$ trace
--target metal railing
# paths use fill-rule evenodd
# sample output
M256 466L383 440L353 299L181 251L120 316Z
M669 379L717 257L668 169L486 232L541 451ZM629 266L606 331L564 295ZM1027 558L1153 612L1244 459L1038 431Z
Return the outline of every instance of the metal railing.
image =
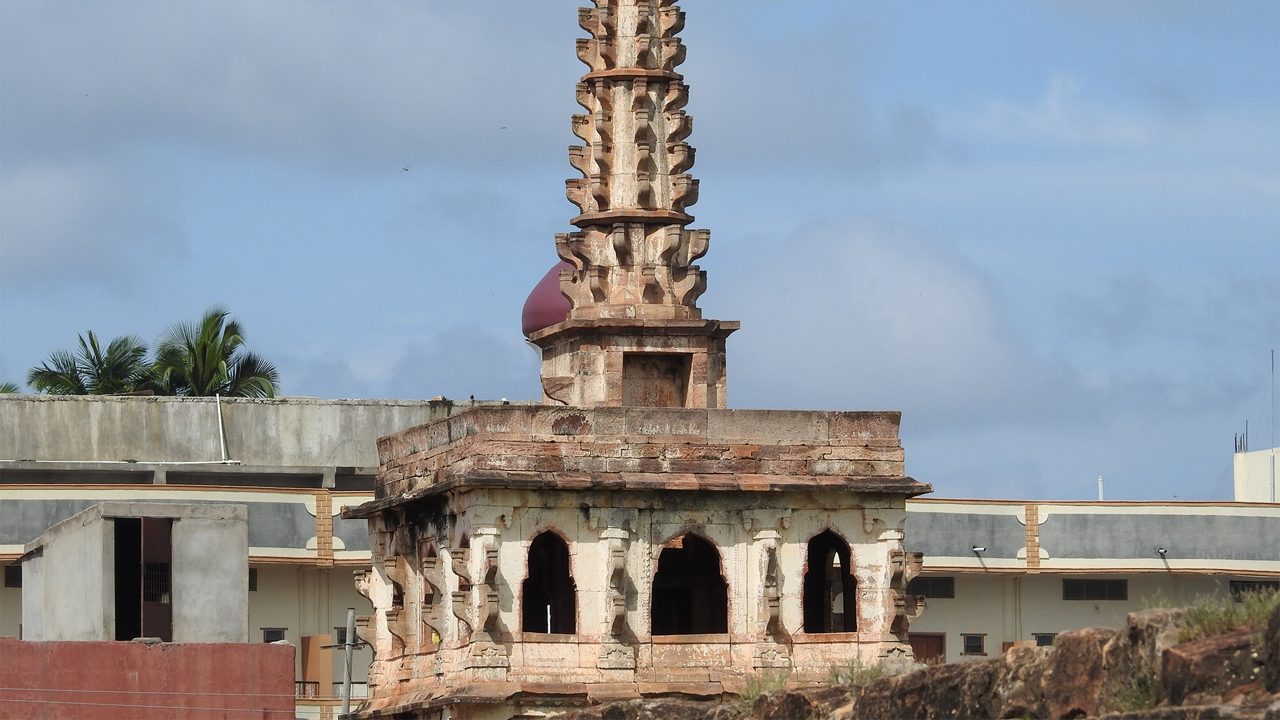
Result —
M297 680L295 683L295 697L299 699L304 699L317 698L319 695L319 682L313 681Z

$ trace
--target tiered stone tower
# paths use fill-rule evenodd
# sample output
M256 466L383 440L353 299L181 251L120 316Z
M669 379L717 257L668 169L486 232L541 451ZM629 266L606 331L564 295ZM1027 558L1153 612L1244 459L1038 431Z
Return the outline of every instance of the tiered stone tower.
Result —
M698 184L684 172L692 165L685 85L675 70L685 53L677 38L684 17L672 0L597 0L578 17L592 37L579 42L578 54L590 68L577 89L587 113L574 119L574 130L585 142L569 153L583 177L568 182L579 231L556 238L565 269L544 279L525 306L525 333L543 350L541 405L476 408L380 439L376 499L342 514L368 519L373 566L357 583L374 610L358 620L360 635L374 646L369 697L355 717L475 720L546 717L558 708L645 697L722 698L742 691L746 677L763 672L789 672L794 683L824 682L833 668L910 656L906 625L921 608L905 591L922 558L902 550L906 498L932 489L905 476L898 413L725 410L724 339L738 324L702 319L696 303L707 279L693 262L707 251L708 232L687 229Z
M677 36L684 24L684 14L672 0L596 0L596 7L580 9L579 23L592 37L578 41L578 57L589 67L576 89L577 99L587 112L573 117L573 131L585 143L569 148L570 162L583 176L567 181L567 195L581 213L571 221L580 230L556 236L556 251L573 268L560 271L560 289L571 305L566 321L533 333L529 339L543 349L542 377L545 401L580 406L645 405L710 408L725 406L724 345L737 323L704 320L696 302L706 288L706 274L693 263L708 251L710 231L687 229L694 218L685 211L697 201L698 181L687 173L694 163L694 150L687 142L693 122L684 110L690 90L675 70L685 59L685 48Z

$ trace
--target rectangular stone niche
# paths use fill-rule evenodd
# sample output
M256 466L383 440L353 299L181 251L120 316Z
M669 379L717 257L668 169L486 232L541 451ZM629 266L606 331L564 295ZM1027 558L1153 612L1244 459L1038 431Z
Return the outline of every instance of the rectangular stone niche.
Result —
M624 354L623 371L623 405L634 407L682 407L686 406L691 363L691 356L687 354L671 354L631 352Z

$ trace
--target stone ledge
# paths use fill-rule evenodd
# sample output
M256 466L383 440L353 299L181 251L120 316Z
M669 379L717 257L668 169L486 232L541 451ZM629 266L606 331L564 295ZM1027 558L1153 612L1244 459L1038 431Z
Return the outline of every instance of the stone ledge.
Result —
M344 509L341 516L348 519L369 518L389 508L425 500L449 493L477 489L553 490L575 491L598 490L655 493L719 491L766 493L815 491L914 496L932 492L932 486L905 476L885 477L881 476L867 477L789 475L765 476L759 475L640 473L563 473L486 471L441 478L432 483L405 489L358 506Z

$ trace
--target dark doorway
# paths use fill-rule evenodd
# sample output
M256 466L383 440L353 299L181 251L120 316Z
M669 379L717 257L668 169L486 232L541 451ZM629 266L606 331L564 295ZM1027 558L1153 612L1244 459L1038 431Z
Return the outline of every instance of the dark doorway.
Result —
M803 583L804 632L811 633L851 632L857 630L856 599L856 585L850 564L850 548L847 542L834 532L827 530L811 539L808 545L807 564Z
M713 544L693 534L687 534L678 538L662 550L658 562L658 570L654 578L651 608L651 630L653 635L717 634L727 632L727 584L720 572L720 558L717 550Z
M684 407L686 403L686 388L690 370L690 355L643 353L625 353L623 360L623 405L643 407Z
M522 628L523 632L571 634L576 633L576 586L571 575L569 550L565 541L553 532L547 531L537 536L530 545L528 560L528 576L522 586Z
M167 642L172 641L172 520L165 518L115 518L114 524L115 639L130 640L137 637L156 637Z

